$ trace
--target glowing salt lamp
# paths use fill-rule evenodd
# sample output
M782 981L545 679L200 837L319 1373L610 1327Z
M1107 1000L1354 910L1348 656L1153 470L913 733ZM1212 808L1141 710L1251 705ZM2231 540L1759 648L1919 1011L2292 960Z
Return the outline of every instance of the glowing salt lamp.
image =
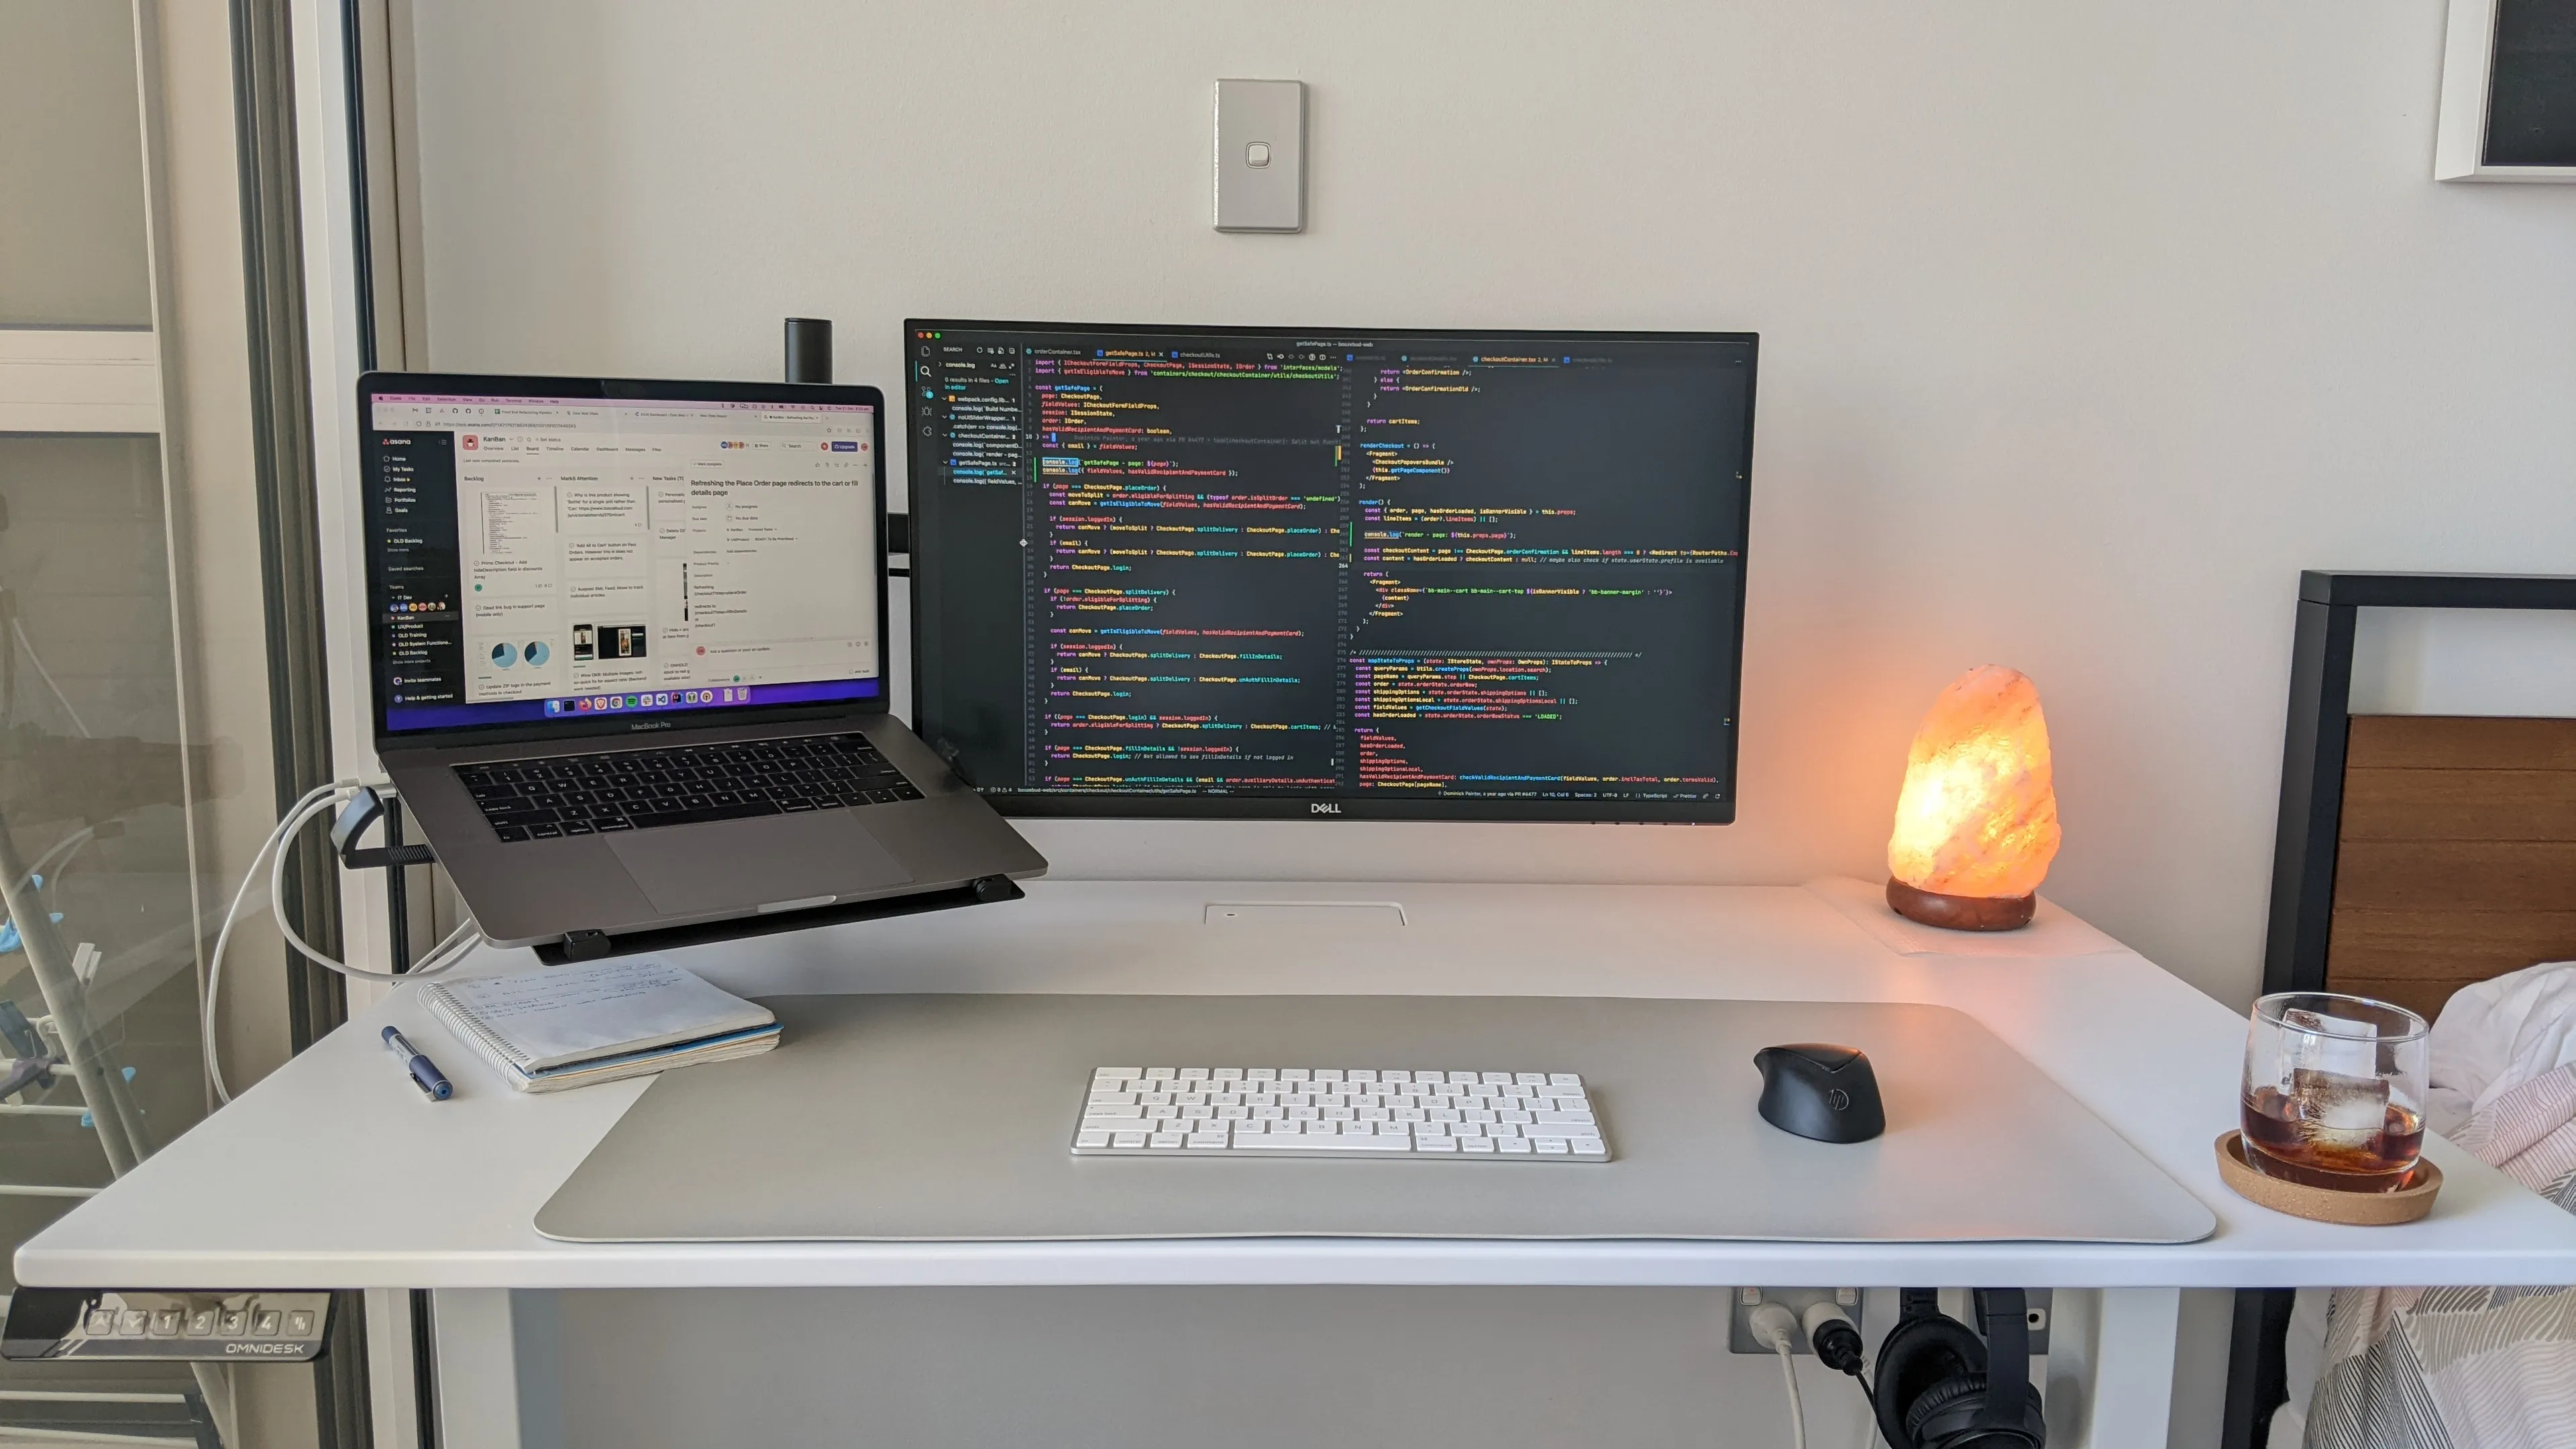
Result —
M1942 690L1914 737L1889 844L1888 903L1903 916L1927 924L1961 930L2011 930L2031 921L2036 893L2060 844L2049 742L2037 690L2031 679L2007 667L1988 665L1972 669Z

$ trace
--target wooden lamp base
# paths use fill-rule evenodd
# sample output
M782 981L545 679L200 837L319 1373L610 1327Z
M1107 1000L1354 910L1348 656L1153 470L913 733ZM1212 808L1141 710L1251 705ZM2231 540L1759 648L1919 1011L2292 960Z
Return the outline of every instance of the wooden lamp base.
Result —
M2034 918L2036 893L2007 898L1966 897L1925 891L1891 877L1886 888L1887 903L1899 914L1916 922L1946 929L1966 931L2004 931L2022 928Z

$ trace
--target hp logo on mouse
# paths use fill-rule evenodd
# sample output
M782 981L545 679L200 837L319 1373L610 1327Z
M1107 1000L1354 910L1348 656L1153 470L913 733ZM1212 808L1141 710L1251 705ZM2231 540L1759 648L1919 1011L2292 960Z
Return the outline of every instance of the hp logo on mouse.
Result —
M1839 1088L1828 1090L1826 1099L1829 1106L1837 1112L1848 1109L1851 1104L1851 1098L1847 1092Z

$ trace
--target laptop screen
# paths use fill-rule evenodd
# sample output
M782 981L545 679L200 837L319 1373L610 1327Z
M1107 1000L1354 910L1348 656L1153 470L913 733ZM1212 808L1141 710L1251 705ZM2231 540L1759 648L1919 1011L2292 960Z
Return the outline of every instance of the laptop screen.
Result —
M360 396L376 721L380 738L511 725L576 733L716 722L728 712L883 699L881 405L873 389L384 375L366 378Z

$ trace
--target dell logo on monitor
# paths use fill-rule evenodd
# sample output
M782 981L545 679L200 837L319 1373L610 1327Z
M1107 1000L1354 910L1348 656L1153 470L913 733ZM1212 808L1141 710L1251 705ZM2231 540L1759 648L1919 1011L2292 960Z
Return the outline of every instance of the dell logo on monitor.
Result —
M1310 802L1310 813L1317 815L1337 815L1343 812L1339 802Z

